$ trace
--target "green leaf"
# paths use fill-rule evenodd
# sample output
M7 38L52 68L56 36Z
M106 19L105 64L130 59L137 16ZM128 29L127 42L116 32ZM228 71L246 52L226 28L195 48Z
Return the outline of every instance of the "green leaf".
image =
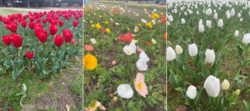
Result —
M194 100L194 105L196 105L199 100L201 94L204 89L204 87L202 87L197 93L197 94Z
M250 106L247 102L243 100L244 108L245 106L245 111L250 111Z

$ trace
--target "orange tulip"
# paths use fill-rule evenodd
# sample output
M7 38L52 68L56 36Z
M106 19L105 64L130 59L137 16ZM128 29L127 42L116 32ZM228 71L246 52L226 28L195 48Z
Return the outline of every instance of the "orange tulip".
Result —
M167 39L167 33L165 33L164 36L165 42Z

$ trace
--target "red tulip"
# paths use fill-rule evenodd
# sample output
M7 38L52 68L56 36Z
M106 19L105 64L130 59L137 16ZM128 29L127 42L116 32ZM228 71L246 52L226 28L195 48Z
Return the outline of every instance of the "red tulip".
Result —
M4 23L5 24L9 24L10 22L10 20L8 18L4 17L3 16L2 20Z
M29 59L33 59L34 55L34 54L33 50L31 53L29 52L26 53L26 57Z
M105 29L101 28L101 31L104 32L104 30Z
M21 35L15 34L11 34L10 36L11 42L13 45L13 46L17 48L22 46L23 38Z
M57 25L58 20L57 22L57 20L53 20L52 19L51 24Z
M38 36L37 36L39 40L43 43L45 43L47 40L47 35L48 37L47 31L43 30L41 30L38 34Z
M47 21L47 19L42 19L43 24L45 24Z
M78 20L79 16L77 15L75 15L75 20Z
M23 28L26 28L27 24L27 22L23 20L21 23L20 23Z
M52 24L48 27L50 28L50 33L51 35L55 35L57 33L58 29L56 25Z
M34 17L30 16L29 18L31 19L29 20L33 22L35 20Z
M79 23L79 21L73 21L73 26L76 27L77 27L77 26Z
M81 39L79 39L78 42L79 44L81 41Z
M59 25L61 28L64 24L64 21L62 20L59 21Z
M122 42L126 42L126 39L124 35L120 35L120 39Z
M63 37L66 42L70 42L73 36L73 35L69 29L64 29L63 32Z
M56 35L54 40L53 40L57 47L63 46L62 45L64 41L63 37L60 35Z
M30 29L34 29L35 25L35 23L31 21L31 23L30 21L28 25Z
M40 17L39 19L38 17L36 20L37 23L40 23L41 21Z
M6 28L7 28L14 33L16 33L17 29L17 22L9 22L9 24L5 24Z
M150 46L152 44L149 42L145 43Z
M3 36L2 39L2 40L4 43L5 44L8 46L11 44L11 40L9 35L5 35L7 36Z
M2 15L0 15L0 21L2 21Z
M75 40L74 38L71 42L74 46L75 43ZM79 38L79 40L80 40L80 39Z

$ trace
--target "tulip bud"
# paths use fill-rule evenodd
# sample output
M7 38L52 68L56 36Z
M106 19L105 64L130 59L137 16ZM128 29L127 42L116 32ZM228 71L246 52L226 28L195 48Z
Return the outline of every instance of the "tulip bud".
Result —
M205 53L206 58L205 59L206 62L210 63L214 63L215 59L215 55L214 50L207 49Z
M199 25L199 32L203 33L205 29L204 30L204 25Z
M191 85L190 85L187 90L186 92L187 96L191 99L194 99L196 97L197 93L197 88L195 86Z
M238 96L240 93L240 89L237 89L235 92L236 95Z
M244 21L243 20L243 18L240 18L240 22Z
M167 61L171 61L175 59L176 55L176 54L173 49L172 47L168 47L167 50Z
M182 18L181 21L182 24L185 24L185 19Z
M237 29L234 34L235 37L238 37L239 35L239 31Z
M222 83L221 86L223 91L224 90L228 90L230 86L230 82L229 84L228 80L225 79Z
M223 27L223 19L219 19L217 26L218 24L218 27Z
M173 20L173 19L172 15L170 15L169 14L168 19L171 23Z
M235 8L231 9L231 11L230 15L233 16L235 15L235 10L233 9Z
M209 28L213 27L211 25L211 21L209 20L206 21L206 26Z
M202 25L203 23L201 18L199 21L199 25Z
M244 34L242 41L245 45L246 44L250 43L250 34L248 33L246 34Z
M241 13L238 13L238 18L242 17L241 16Z
M176 53L178 54L182 54L183 50L179 45L176 45Z
M208 95L212 97L217 97L219 95L220 91L220 80L212 75L211 75L205 80L204 87L205 88Z
M218 14L216 12L214 15L214 19L218 19Z
M189 43L189 55L192 57L196 56L198 53L198 49L196 44L194 43L190 45Z

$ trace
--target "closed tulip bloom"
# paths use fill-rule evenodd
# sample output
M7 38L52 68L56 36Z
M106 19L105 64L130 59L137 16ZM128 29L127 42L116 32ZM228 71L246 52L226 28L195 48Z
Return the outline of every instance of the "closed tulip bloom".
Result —
M174 20L171 14L170 16L169 14L168 19L171 23L173 20Z
M49 30L51 35L55 35L56 34L58 30L57 25L52 24L52 25L49 26L50 30Z
M32 52L28 52L25 54L28 59L33 59L34 55L34 54L33 50Z
M9 46L11 44L11 40L9 35L4 36L2 37L2 41L3 41L5 45Z
M189 43L189 49L188 47L189 51L189 55L192 57L196 56L198 53L198 49L196 44L194 43L190 45Z
M75 42L75 40L74 38L71 42L71 44L73 44L74 46ZM79 40L80 40L80 39L79 38Z
M133 96L133 90L129 84L122 84L118 86L117 90L118 94L120 97L129 99L130 98Z
M233 9L235 8L231 9L231 11L230 15L233 16L235 15L235 10Z
M214 19L218 19L218 14L216 12L214 15Z
M78 26L79 22L80 21L73 21L73 26L76 27Z
M185 19L182 18L181 21L182 24L185 24Z
M59 21L59 25L61 28L64 24L64 21L62 20Z
M67 41L67 43L70 42L73 36L73 35L69 29L64 29L63 32L63 37L66 43Z
M215 59L215 54L214 50L207 49L205 53L206 58L205 59L206 62L210 63L214 63Z
M47 32L48 31L42 30L39 32L38 31L38 36L37 36L39 40L43 43L45 43L47 40L47 35L48 37Z
M211 25L211 21L209 20L206 21L206 26L209 28L213 27Z
M206 13L208 16L212 14L212 11L210 7L207 11L206 9Z
M229 19L230 19L231 16L230 13L227 13L226 15L228 20Z
M238 18L242 17L241 16L241 13L238 13Z
M230 86L230 82L229 84L228 80L224 79L224 80L221 85L223 91L224 90L228 90Z
M246 34L244 34L242 41L245 45L246 44L250 43L250 34L248 33Z
M235 37L238 37L239 35L239 31L237 29L234 34Z
M204 26L205 25L199 25L199 32L203 33L205 31Z
M223 19L219 19L217 26L218 24L218 27L223 27Z
M31 23L30 21L28 25L30 29L34 29L35 25L35 23L31 21Z
M183 49L180 47L182 46L176 45L176 53L178 54L182 54L183 53Z
M22 46L23 38L21 35L15 34L11 34L10 36L11 42L13 45L13 46L17 48Z
M240 18L240 22L244 21L243 20L243 18Z
M63 37L60 35L56 35L54 41L54 42L57 47L61 47L64 41Z
M26 28L27 24L27 22L23 20L21 23L20 23L23 28Z
M175 59L176 58L176 54L173 48L169 46L167 49L167 61L171 61Z
M18 27L16 26L18 26L17 23L18 22L13 21L15 22L10 22L7 24L5 24L5 27L9 29L11 32L16 33Z
M212 75L211 75L205 80L204 87L208 95L212 97L217 97L219 95L220 91L220 80Z
M191 85L190 85L187 90L186 92L187 96L191 99L194 99L196 97L197 93L197 88L195 86Z
M202 25L203 23L201 18L199 21L199 25Z

